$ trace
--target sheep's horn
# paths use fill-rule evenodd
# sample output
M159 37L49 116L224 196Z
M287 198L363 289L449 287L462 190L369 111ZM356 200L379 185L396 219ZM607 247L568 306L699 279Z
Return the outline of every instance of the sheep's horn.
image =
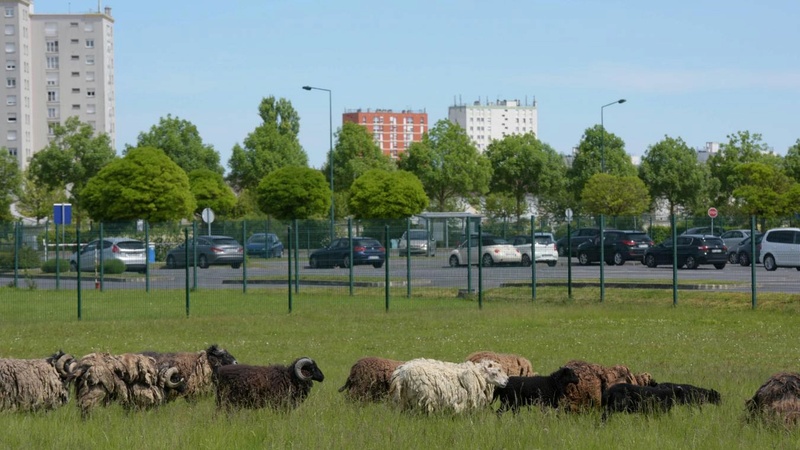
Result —
M65 368L66 364L75 360L70 355L61 353L63 354L59 355L55 363L55 367L58 373L64 375L68 374L71 370L69 368Z
M303 381L307 381L312 377L306 376L302 373L302 369L306 366L315 364L313 360L309 358L301 358L296 362L295 367L295 373L298 378Z
M172 379L174 375L178 374L178 368L174 367L170 367L163 372L163 376L165 380L164 383L167 388L174 389L180 387L184 380L185 379L181 378L177 381L173 381Z

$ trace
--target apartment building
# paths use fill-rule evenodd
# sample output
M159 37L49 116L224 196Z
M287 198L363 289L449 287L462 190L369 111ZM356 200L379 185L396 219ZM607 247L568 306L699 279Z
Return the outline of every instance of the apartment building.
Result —
M448 108L448 118L451 122L456 123L462 127L478 148L480 152L484 152L489 144L495 139L499 140L508 135L517 134L523 134L531 132L538 136L538 112L535 99L530 105L524 105L518 100L499 100L495 102L482 102L478 100L471 105L463 104L456 104Z
M77 14L34 14L34 1L26 0L0 1L0 9L2 13L5 87L0 102L0 145L17 159L22 170L26 168L33 155L48 145L53 136L53 125L74 116L93 126L96 132L108 134L114 147L115 140L114 39L111 9L107 7L100 11Z
M410 147L411 143L421 141L423 133L429 129L428 117L426 111L419 111L403 110L397 113L390 109L363 110L358 108L357 110L347 110L342 117L343 123L348 122L360 124L368 130L376 144L382 149L383 153L393 159L397 159L399 155Z

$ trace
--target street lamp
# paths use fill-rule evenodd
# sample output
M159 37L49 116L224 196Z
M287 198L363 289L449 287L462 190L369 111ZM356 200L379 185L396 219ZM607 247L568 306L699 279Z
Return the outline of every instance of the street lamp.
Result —
M330 217L330 242L332 243L335 238L334 221L334 180L333 159L333 155L332 153L333 149L332 108L332 93L330 89L308 86L303 86L302 89L309 91L313 90L326 91L329 97L329 172L331 196Z
M600 237L600 290L601 302L603 302L605 297L604 274L605 257L604 230L604 216L601 212L600 217L600 225L599 229ZM612 105L625 103L626 99L621 99L601 106L601 141L600 145L601 155L601 173L605 173L604 139L605 132L603 116L604 108Z

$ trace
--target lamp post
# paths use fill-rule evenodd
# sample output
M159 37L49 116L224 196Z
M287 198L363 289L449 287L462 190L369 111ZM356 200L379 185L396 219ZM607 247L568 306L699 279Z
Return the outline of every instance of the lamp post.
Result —
M307 91L316 90L327 92L329 97L329 157L328 155L329 163L329 172L331 196L330 217L330 243L335 239L334 220L334 181L333 158L332 152L333 150L332 111L332 93L330 89L310 86L303 86L302 88Z
M599 229L600 237L600 301L603 302L605 297L604 274L605 257L604 228L604 216L601 212ZM621 99L601 106L601 140L600 144L601 156L601 173L605 173L604 137L605 133L603 113L605 108L612 105L625 103L626 99Z

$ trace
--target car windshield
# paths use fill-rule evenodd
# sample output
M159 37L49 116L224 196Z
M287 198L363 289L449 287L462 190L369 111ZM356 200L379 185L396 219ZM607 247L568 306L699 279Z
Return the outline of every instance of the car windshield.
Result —
M238 242L234 239L230 238L215 238L213 239L212 240L213 244L218 245L235 246L239 246Z
M629 233L625 235L628 239L636 241L649 241L651 240L649 236L647 234L643 233Z
M354 240L354 246L373 247L381 247L381 243L374 239L363 239L361 240Z
M126 250L144 250L145 248L144 242L131 240L132 241L120 241L115 244L118 248Z
M504 245L508 244L508 243L505 239L492 237L493 238L484 238L484 245Z
M552 244L553 240L551 236L536 236L535 239L538 244L543 245L547 245Z
M410 233L410 239L415 240L423 240L427 239L427 232L424 230L411 230Z

